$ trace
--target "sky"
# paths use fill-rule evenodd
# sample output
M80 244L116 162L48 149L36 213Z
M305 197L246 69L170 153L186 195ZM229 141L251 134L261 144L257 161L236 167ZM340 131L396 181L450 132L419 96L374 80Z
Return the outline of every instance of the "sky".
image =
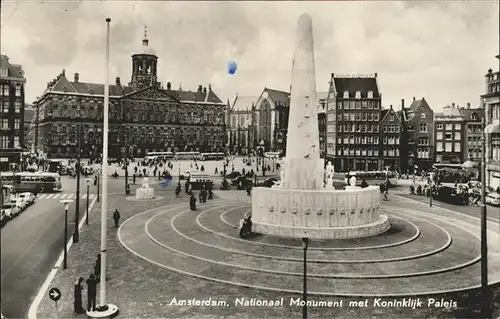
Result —
M317 91L327 91L330 74L378 74L378 83L383 106L400 107L401 99L425 98L433 109L438 111L452 102L464 107L469 101L472 107L480 106L480 95L485 93L485 75L489 67L497 71L500 63L495 57L499 52L499 0L451 1L375 1L239 2L85 1L4 1L1 8L1 53L9 55L11 63L22 64L27 80L26 102L30 103L43 93L47 83L64 69L71 80L75 72L79 73L81 82L104 83L105 45L105 18L111 17L111 40L110 83L119 75L122 83L129 83L131 74L131 55L140 50L145 26L147 24L149 43L159 57L158 76L164 87L170 81L173 88L195 91L199 85L207 86L211 84L213 90L223 101L234 100L235 94L247 96L259 95L265 87L281 90L288 90L291 80L292 59L298 18L302 13L309 13L313 19ZM227 63L232 60L238 63L238 70L233 76L227 73Z

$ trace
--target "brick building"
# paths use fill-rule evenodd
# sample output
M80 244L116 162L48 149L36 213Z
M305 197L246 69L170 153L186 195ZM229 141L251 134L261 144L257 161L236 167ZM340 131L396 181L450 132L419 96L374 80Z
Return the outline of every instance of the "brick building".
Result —
M405 107L405 102L403 98L400 111L402 123L400 145L400 154L401 172L406 173L413 173L414 169L421 170L427 170L431 168L434 163L434 113L432 109L424 98L416 100L414 96L410 107Z
M380 143L379 148L381 151L382 165L385 170L386 166L390 170L400 170L400 149L401 127L402 123L399 114L395 111L391 105L389 109L383 109L381 113L380 130L380 137L379 139Z
M228 116L226 120L227 125L226 129L228 145L227 144L228 149L231 153L246 154L253 152L255 150L254 139L254 132L252 120L255 112L255 104L259 97L257 96L241 96L237 95L233 103L228 105Z
M200 85L196 91L175 90L168 81L165 89L158 80L157 67L158 59L145 34L140 51L132 56L132 71L131 80L128 85L123 85L118 76L114 84L109 86L110 97L109 104L109 157L122 157L127 150L131 149L134 156L144 156L147 151L185 151L198 150L204 152L223 151L225 144L225 129L226 103L222 102L208 84L208 88ZM48 83L46 89L36 102L38 123L38 131L37 148L54 157L72 157L77 154L78 142L80 136L82 156L96 156L102 148L102 140L104 84L82 82L78 73L74 74L73 81L68 80L64 70L54 80Z
M434 117L436 147L435 156L435 161L438 163L460 164L464 162L464 149L465 140L464 142L465 120L464 115L460 111L459 106L452 102L452 106L445 106L442 113L436 113Z
M366 76L356 76L336 77L332 72L327 102L327 112L326 116L327 126L327 137L326 158L333 163L336 171L358 170L369 171L382 169L383 165L379 148L380 138L379 122L381 118L381 94L378 87L377 74Z
M0 117L1 126L0 137L0 169L7 170L11 168L11 163L20 163L21 148L24 144L24 118L25 90L26 80L24 72L21 65L14 64L10 63L8 55L0 55Z
M482 122L485 113L483 108L471 108L468 102L466 108L459 108L464 118L464 127L463 150L464 152L463 157L464 161L469 160L477 163L481 163L482 159L482 150L481 146L482 130Z

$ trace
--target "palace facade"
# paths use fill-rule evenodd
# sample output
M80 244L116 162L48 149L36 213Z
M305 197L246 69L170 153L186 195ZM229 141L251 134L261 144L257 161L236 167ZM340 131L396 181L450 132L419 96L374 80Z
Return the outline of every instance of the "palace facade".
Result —
M119 76L109 88L109 157L121 157L131 151L133 156L144 156L147 151L184 151L223 152L226 141L225 126L226 106L208 84L207 88L201 85L195 91L175 90L168 81L165 89L158 79L157 69L158 59L145 34L141 50L132 56L132 76L128 85L123 85ZM37 123L36 148L53 157L75 157L80 149L82 157L98 156L102 149L104 89L104 84L81 82L79 73L75 73L71 82L63 70L55 79L47 84L47 88L35 103Z

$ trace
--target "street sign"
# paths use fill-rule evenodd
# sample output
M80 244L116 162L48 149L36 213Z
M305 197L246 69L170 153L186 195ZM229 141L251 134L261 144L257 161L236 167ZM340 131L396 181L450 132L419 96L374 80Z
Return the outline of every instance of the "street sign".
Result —
M61 297L61 293L59 289L57 288L51 288L49 291L49 298L54 301L57 302Z

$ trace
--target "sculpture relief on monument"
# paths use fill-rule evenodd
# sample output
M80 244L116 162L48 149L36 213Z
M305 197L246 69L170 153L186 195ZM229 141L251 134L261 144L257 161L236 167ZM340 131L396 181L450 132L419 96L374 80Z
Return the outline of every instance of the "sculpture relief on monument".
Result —
M323 159L320 158L319 131L317 117L316 96L314 49L312 18L304 13L299 19L292 68L292 84L287 137L294 142L286 145L286 155L280 167L280 183L271 188L255 187L252 196L252 217L254 230L258 233L285 237L332 238L354 238L371 236L384 232L391 227L387 217L372 209L370 213L366 213L370 208L380 206L379 188L374 186L344 190L335 190L333 185L334 173L333 165L329 162L325 170Z

